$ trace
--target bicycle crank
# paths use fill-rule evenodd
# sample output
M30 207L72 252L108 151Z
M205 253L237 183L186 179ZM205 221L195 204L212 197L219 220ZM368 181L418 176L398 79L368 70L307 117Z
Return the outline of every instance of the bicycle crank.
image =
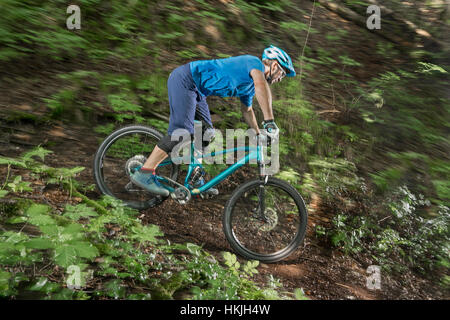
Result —
M172 187L174 187L174 191L170 193L171 197L179 203L184 205L185 204L191 200L191 194L190 190L181 184L165 176L161 176L163 179L162 183L165 184L172 184Z

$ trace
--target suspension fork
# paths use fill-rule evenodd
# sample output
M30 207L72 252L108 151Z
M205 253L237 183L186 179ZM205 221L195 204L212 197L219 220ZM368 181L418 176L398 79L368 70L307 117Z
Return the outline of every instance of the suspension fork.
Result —
M263 147L258 134L257 139L257 162L260 180L262 182L259 187L258 198L258 206L257 210L260 220L267 222L267 218L265 215L265 186L268 180L268 175L265 174L265 169L264 158Z

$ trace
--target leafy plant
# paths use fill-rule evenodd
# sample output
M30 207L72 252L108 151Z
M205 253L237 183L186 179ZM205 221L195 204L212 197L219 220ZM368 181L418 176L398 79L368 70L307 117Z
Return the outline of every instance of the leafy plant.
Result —
M13 192L17 192L32 191L32 188L30 188L30 182L22 181L22 176L16 176L13 181L7 184L7 185L10 189Z
M65 212L62 216L69 218L69 219L77 221L82 218L87 218L94 217L98 216L98 215L93 208L89 207L85 204L79 204L75 206L70 205L66 205Z

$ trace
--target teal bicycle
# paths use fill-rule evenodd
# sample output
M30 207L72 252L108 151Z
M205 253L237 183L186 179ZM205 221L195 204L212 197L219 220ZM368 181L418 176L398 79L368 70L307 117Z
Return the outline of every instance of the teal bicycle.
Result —
M268 263L279 261L292 254L302 242L306 233L307 219L307 210L303 199L294 187L282 180L264 174L264 165L262 158L264 151L264 145L258 142L256 146L248 146L204 154L196 151L194 141L190 142L190 158L183 183L178 182L181 164L177 164L179 159L169 157L157 167L156 172L162 185L170 191L169 197L155 196L134 185L129 178L134 171L141 167L163 134L150 126L133 125L121 128L110 134L99 146L94 159L94 175L97 186L102 193L121 200L130 207L141 210L157 206L169 198L181 204L185 204L198 198L210 194L210 190L243 166L253 160L258 164L259 176L237 187L225 205L222 222L225 235L232 248L243 257ZM243 150L246 155L200 187L196 187L196 182L204 173L202 159L235 152Z

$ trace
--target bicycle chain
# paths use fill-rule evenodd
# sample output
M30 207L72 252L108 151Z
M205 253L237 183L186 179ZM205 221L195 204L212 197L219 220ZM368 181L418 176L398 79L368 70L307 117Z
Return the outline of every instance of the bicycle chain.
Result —
M160 176L164 179L163 183L169 182L179 187L174 190L175 191L170 193L171 197L175 200L181 204L185 204L191 200L191 194L190 190L181 184L165 176ZM184 197L182 198L177 195L178 191L179 193L181 190L184 194Z

